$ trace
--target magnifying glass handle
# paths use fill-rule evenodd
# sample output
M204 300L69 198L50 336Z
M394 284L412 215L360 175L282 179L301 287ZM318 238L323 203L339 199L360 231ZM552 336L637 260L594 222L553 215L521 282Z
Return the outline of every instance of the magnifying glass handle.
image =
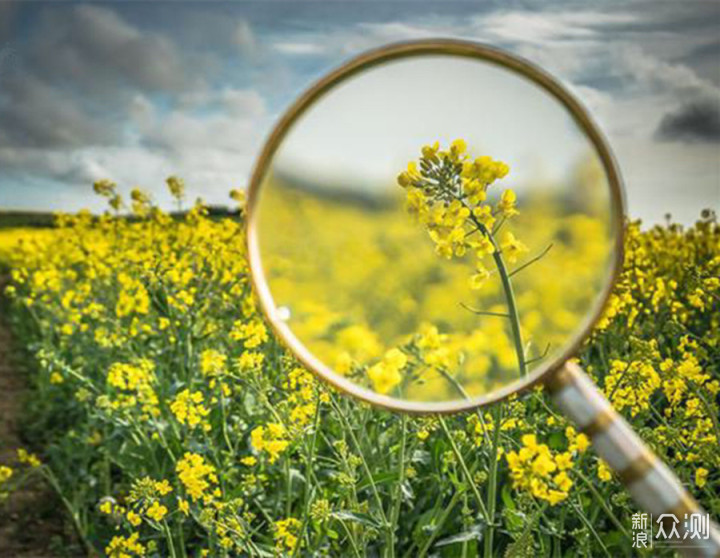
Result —
M621 416L614 410L609 402L579 366L569 362L545 383L555 402L565 414L576 422L580 431L591 437L596 451L616 472L642 510L649 514L646 528L657 535L661 526L666 537L648 541L648 545L666 542L686 556L720 558L720 530L688 492L676 476L644 443Z

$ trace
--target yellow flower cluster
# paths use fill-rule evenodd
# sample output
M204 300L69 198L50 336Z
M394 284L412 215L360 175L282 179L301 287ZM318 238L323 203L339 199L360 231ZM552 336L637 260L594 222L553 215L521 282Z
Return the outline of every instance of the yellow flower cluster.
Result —
M265 452L268 454L270 463L274 463L282 453L286 450L290 443L287 437L287 432L284 426L278 423L269 423L265 426L257 426L251 433L251 442L254 449L258 452Z
M292 369L288 375L288 379L284 386L289 393L288 402L290 409L290 420L294 427L301 428L308 424L312 419L317 409L317 400L320 398L316 396L317 385L313 376L307 370L297 367Z
M154 373L154 364L146 359L141 359L134 363L113 363L107 371L107 384L119 391L111 405L114 409L126 409L139 406L143 418L159 415L159 402L153 386L156 380Z
M205 349L200 356L200 367L202 374L208 377L214 377L221 376L226 373L227 356L214 349Z
M471 160L465 142L459 139L454 141L447 151L440 150L437 141L434 145L423 147L419 163L410 162L407 169L398 176L398 184L407 190L407 211L425 225L435 245L437 254L446 258L461 257L471 250L476 254L476 272L470 280L471 287L478 290L491 275L484 263L484 258L500 251L510 263L515 262L520 255L528 251L527 247L508 231L499 247L494 238L496 220L502 219L497 229L509 218L518 214L516 194L510 188L503 191L495 207L487 203L489 186L508 175L509 168L506 164L486 156Z
M538 444L535 435L527 434L522 437L523 446L518 452L514 451L507 453L506 457L514 487L528 492L537 498L547 501L553 506L566 499L573 482L567 472L573 465L571 452L556 454L552 452L546 444Z
M17 453L17 457L19 462L23 464L27 465L31 467L39 467L41 464L41 462L37 456L29 452L23 448L18 448Z
M660 387L660 377L651 364L647 362L635 361L628 363L618 360L613 360L609 372L605 379L605 391L611 395L610 399L616 409L621 410L628 406L633 417L639 412L648 408L651 395Z
M131 558L134 556L146 556L146 547L139 542L139 533L134 533L126 537L120 536L114 536L105 549L105 552L108 558Z
M177 419L181 424L186 425L191 429L200 426L206 432L210 431L211 426L206 419L210 412L204 405L204 396L202 392L198 391L191 392L189 389L185 389L177 395L170 405L171 410Z
M218 482L215 468L210 464L206 463L204 458L198 454L187 452L180 461L176 464L176 470L178 477L191 499L195 501L208 495L207 492L212 486Z
M276 545L276 550L281 554L289 553L293 552L298 543L297 534L300 528L301 523L298 519L290 517L290 518L285 519L274 522L274 534Z
M12 476L13 474L13 469L7 466L3 465L1 466L0 467L0 484L7 482Z
M268 339L267 329L260 320L255 320L249 323L235 322L230 332L230 338L235 341L242 341L246 349L253 349L258 347Z

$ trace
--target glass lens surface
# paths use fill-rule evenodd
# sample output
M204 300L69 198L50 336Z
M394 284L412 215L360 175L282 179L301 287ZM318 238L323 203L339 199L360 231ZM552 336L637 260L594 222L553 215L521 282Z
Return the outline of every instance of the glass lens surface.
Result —
M265 301L270 317L320 374L363 391L412 402L445 402L485 397L524 378L562 354L595 313L611 274L614 244L611 184L596 148L565 105L539 85L515 71L485 60L449 55L436 55L396 60L371 67L331 87L294 121L267 165L253 207L257 249L269 295Z

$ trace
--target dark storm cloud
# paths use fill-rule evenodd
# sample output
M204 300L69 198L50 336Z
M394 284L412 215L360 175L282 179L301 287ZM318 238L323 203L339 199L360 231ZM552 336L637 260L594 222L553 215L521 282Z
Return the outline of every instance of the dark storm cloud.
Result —
M663 117L656 131L655 136L659 141L677 141L689 143L720 143L720 99L703 99L688 102L675 111L667 114Z
M60 81L69 81L76 85L91 88L88 93L99 89L104 91L119 87L130 87L145 91L176 91L189 87L194 78L174 44L168 37L155 33L146 33L130 23L108 7L92 5L80 5L67 9L49 8L40 19L29 54L29 64L39 73L49 79Z
M205 69L212 64L193 51L185 57L170 39L161 34L144 32L108 7L89 5L48 7L42 11L30 40L14 48L20 61L17 68L1 76L0 103L0 147L65 149L116 144L121 139L126 120L117 116L127 113L129 105L137 94L169 93L174 94L201 88Z
M112 143L118 136L116 127L108 126L100 119L89 118L77 102L73 94L54 88L46 82L31 75L14 71L8 79L3 81L3 92L10 101L0 112L0 147L7 146L41 148L63 147L68 148L79 147L90 144L98 145Z
M0 47L10 39L14 24L17 11L17 5L12 2L0 2Z

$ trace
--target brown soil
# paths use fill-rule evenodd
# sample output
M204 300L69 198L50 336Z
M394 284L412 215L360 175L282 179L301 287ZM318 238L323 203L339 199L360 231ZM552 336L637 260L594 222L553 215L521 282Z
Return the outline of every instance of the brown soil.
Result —
M79 556L66 522L62 505L53 491L38 476L33 476L21 487L12 493L5 502L0 502L0 556L10 558L41 558ZM27 393L26 370L24 370L5 317L4 301L0 300L0 464L7 464L15 469L15 475L20 473L15 466L17 448L23 447L19 425ZM4 290L5 280L0 276L0 294Z

